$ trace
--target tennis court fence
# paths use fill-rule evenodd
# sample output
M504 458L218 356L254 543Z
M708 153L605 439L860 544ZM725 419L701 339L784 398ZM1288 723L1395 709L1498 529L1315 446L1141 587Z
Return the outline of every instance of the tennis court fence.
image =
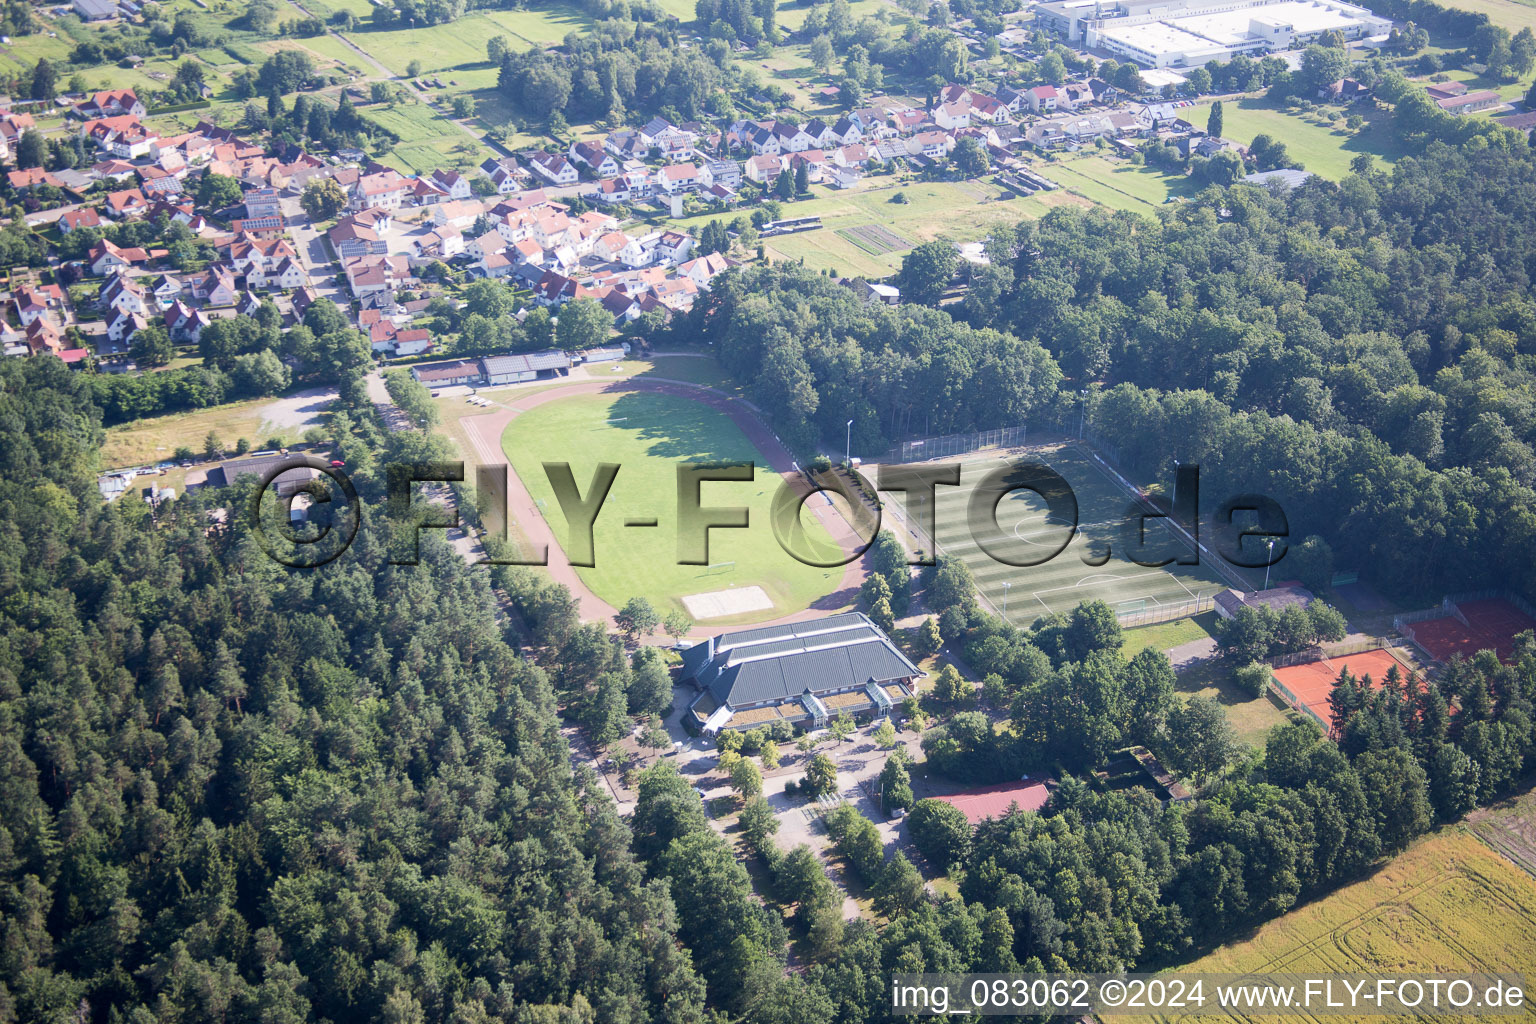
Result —
M964 433L916 438L901 442L888 453L884 461L889 464L907 463L954 457L988 449L1019 447L1026 443L1028 428L1024 425L1012 426Z
M1276 692L1287 706L1312 718L1320 727L1326 736L1332 733L1332 723L1325 720L1306 703L1301 700L1271 673L1270 678L1270 685Z
M1394 646L1388 638L1377 636L1367 636L1359 638L1326 645L1315 645L1300 651L1274 657L1267 661L1272 668L1283 668L1315 661L1347 656L1384 648L1389 649Z

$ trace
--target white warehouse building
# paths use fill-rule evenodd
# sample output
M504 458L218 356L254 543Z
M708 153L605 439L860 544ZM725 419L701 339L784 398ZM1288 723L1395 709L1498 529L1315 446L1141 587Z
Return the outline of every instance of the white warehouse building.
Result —
M1227 60L1236 55L1269 53L1307 44L1326 32L1336 31L1349 40L1389 33L1392 23L1362 7L1340 0L1116 0L1058 0L1040 5L1035 11L1041 26L1087 48L1105 49L1144 68L1197 67L1211 60Z

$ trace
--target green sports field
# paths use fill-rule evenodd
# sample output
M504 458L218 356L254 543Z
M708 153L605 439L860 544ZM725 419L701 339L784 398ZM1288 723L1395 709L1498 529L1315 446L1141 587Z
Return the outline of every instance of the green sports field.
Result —
M770 504L779 482L765 458L726 414L690 399L651 393L624 394L575 396L536 406L514 418L502 438L503 450L561 541L566 538L566 525L542 465L546 461L569 463L578 488L585 495L598 462L616 463L621 467L594 525L595 567L578 569L581 579L601 598L618 607L634 596L645 597L662 612L684 608L681 597L759 585L774 607L710 620L707 624L761 621L804 609L839 587L843 569L805 566L778 546L769 520ZM701 494L703 506L748 506L749 528L710 530L710 563L735 563L726 569L677 564L676 466L681 462L753 461L757 467L754 482L704 483ZM831 537L804 512L808 540L826 554L835 551ZM626 527L631 518L655 518L656 527Z
M958 556L967 564L986 603L1016 625L1027 626L1040 616L1067 611L1086 600L1103 600L1119 614L1195 612L1198 603L1228 586L1210 565L1144 567L1126 558L1120 528L1132 496L1082 446L1068 445L1034 447L1008 453L1009 460L1029 459L1045 463L1067 481L1077 502L1077 529L1073 535L1068 524L1049 515L1045 501L1033 491L1016 490L997 503L996 518L1002 555L1013 563L1045 558L1039 565L1020 566L994 559L973 536L966 520L971 493L985 476L1008 465L1001 453L964 457L959 486L936 488L937 552ZM1148 550L1164 557L1176 557L1190 550L1161 519L1146 521ZM901 529L911 529L907 511L896 502ZM1111 558L1099 566L1088 563L1100 560L1106 543L1111 547Z

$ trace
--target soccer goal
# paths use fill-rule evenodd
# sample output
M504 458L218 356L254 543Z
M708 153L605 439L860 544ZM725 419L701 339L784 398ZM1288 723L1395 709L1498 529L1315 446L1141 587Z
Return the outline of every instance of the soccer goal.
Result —
M706 568L705 575L723 574L734 570L737 563L734 560L714 563L709 564Z

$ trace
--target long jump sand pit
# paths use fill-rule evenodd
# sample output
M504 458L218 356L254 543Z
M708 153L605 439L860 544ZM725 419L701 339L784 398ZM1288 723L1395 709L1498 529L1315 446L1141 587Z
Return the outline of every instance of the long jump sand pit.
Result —
M684 596L680 598L691 617L698 621L720 618L772 609L773 602L761 586L752 585L706 593Z

